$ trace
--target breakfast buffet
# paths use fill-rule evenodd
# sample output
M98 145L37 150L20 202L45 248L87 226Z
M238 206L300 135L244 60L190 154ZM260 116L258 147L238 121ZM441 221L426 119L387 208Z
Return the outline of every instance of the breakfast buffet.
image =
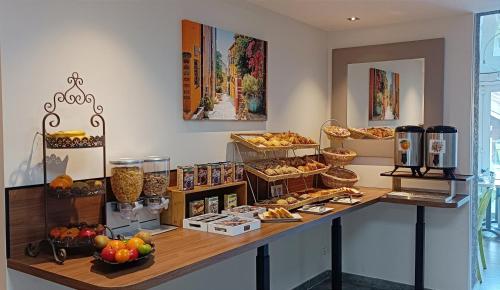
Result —
M234 150L233 159L206 163L178 164L175 159L161 155L151 155L140 158L122 158L106 159L106 140L102 107L93 100L65 98L45 103L46 114L43 119L43 167L44 171L42 224L43 234L38 240L22 240L15 247L23 246L28 259L48 261L61 265L78 262L79 267L90 267L106 265L107 272L141 269L163 261L159 257L170 253L165 239L183 244L183 236L198 241L216 239L218 243L239 243L235 236L247 235L249 242L258 243L282 232L324 218L330 219L344 212L363 207L385 198L399 203L418 202L418 193L406 192L400 186L401 178L430 178L455 181L464 177L455 175L454 170L457 166L456 129L452 127L438 126L425 129L419 126L349 128L331 120L321 126L319 140L290 131L275 132L231 133L228 140ZM351 165L359 154L346 146L345 140L391 140L394 144L394 171L380 174L394 179L392 190L357 187L360 178ZM94 149L102 155L102 173L100 177L84 180L74 180L69 171L53 176L47 170L48 165L60 149L72 149L77 155L80 149ZM55 101L61 101L79 105L92 101L90 124L101 133L89 135L85 130L58 130L61 119L55 111ZM16 267L42 265L23 259ZM451 193L436 202L449 202L457 196ZM321 136L327 136L329 147L322 148ZM74 74L69 78L78 84L78 75ZM93 268L91 275L99 275L100 271ZM442 173L427 173L431 170L442 170ZM160 276L163 266L155 269ZM171 162L176 163L176 168L171 170ZM214 237L227 237L223 241Z

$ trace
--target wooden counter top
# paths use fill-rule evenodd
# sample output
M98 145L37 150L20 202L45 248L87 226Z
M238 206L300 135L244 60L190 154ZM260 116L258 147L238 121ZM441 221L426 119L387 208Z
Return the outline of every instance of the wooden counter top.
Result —
M8 267L29 274L60 284L73 288L85 290L112 289L147 289L242 253L256 248L289 234L299 232L321 223L328 222L335 218L377 202L380 198L390 191L389 189L361 188L365 195L362 203L352 206L336 204L331 206L335 209L332 213L320 216L300 213L304 218L302 222L288 223L263 223L261 229L243 234L239 236L231 237L196 231L180 229L158 235L154 237L156 248L154 258L140 265L118 269L111 268L107 265L93 263L93 257L75 258L68 257L64 265L58 265L49 259L48 255L43 253L37 258L21 256L8 259Z

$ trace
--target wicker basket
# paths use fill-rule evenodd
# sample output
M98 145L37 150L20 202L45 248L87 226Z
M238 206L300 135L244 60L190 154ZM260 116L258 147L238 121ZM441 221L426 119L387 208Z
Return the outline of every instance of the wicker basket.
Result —
M342 168L335 167L330 169L327 173L321 173L322 180L324 185L330 188L353 187L356 182L358 182L359 178L357 174L350 170Z
M323 132L326 134L329 139L334 141L335 140L340 140L348 138L350 135L350 133L347 129L345 133L346 134L334 134L328 129L331 127L339 127L337 126L328 126L323 128Z
M351 164L352 160L357 157L357 153L352 150L348 149L342 149L348 151L348 154L342 154L336 153L334 148L327 148L322 150L322 154L327 164L334 166L342 166L346 165Z

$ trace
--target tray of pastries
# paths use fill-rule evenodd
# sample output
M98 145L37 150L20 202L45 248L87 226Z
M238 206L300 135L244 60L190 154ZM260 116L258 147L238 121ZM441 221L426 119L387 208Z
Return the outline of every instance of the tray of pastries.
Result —
M329 139L344 139L350 137L351 134L349 130L345 128L339 126L333 125L329 126L327 126L323 127L323 132L327 135Z
M350 133L350 137L354 139L393 139L394 137L394 129L389 127L371 127L369 128L349 128Z
M289 132L247 133L232 133L230 138L235 141L239 142L247 147L256 151L264 151L285 150L307 148L317 148L319 145L312 139L293 132Z
M282 207L276 207L278 208L269 209L265 213L259 214L259 217L262 222L292 222L301 221L303 217L299 214L295 213L291 213L286 209Z
M339 193L339 189L310 189L308 190L282 195L265 200L260 201L255 204L257 206L267 208L271 208L282 207L288 210L299 208L305 205L326 200L330 199L334 197Z
M250 162L245 165L245 169L249 172L269 182L286 179L297 178L303 176L308 176L323 173L328 171L330 167L322 163L316 161L308 157L291 157L293 158L288 158L268 160L263 160Z

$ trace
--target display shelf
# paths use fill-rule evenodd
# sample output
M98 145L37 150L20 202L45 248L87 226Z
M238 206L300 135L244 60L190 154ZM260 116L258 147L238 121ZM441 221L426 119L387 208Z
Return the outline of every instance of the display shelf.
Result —
M256 133L232 133L230 137L233 140L243 145L248 148L258 152L279 151L285 151L297 149L316 149L320 146L317 143L313 144L294 144L287 146L262 146L256 145L248 141L244 136L253 137L262 136L262 134ZM276 134L275 132L270 134Z
M412 173L408 171L395 171L393 174L392 171L387 171L389 172L384 172L380 174L380 176L398 178L418 179L427 180L431 180L454 181L469 181L473 179L475 175L467 175L455 174L455 177L445 176L441 173L429 172L424 175L425 176L412 175Z
M95 148L99 148L104 146L104 136L92 136L79 138L73 137L74 138L68 137L56 137L58 138L47 136L46 139L47 149L74 149Z
M42 120L42 133L43 143L42 152L44 191L43 197L44 201L44 232L46 236L49 230L48 225L53 222L48 218L55 210L49 207L54 199L70 199L78 197L90 197L102 195L105 203L106 199L106 181L105 177L106 171L105 121L102 115L103 107L96 103L94 95L84 92L81 87L84 82L77 72L73 72L67 79L70 88L55 93L51 101L46 102L43 107L46 112ZM47 149L79 149L82 148L100 148L102 151L102 177L99 177L102 181L97 193L94 189L94 194L75 194L76 192L71 189L54 191L49 187L48 173L49 157L47 155ZM56 109L62 104L72 106L83 106L87 105L92 108L89 118L89 126L101 131L102 135L86 137L60 137L50 134L47 129L56 130L61 124L61 119ZM51 246L53 256L56 263L63 264L66 259L66 245L55 243L52 239L44 239L29 243L26 249L26 253L31 256L37 256L39 252L37 250L41 244L48 242ZM78 202L72 201L63 201L64 206L70 207L72 211L77 212L76 203ZM55 219L51 215L50 219Z
M195 189L186 191L179 190L176 186L168 187L168 195L170 199L170 205L167 210L163 211L161 214L161 223L182 227L184 218L188 218L188 206L190 201L204 199L205 197L218 196L219 198L219 211L223 209L224 199L224 194L232 193L236 193L237 197L237 205L247 205L247 182L243 181L235 182L211 186L195 186Z
M235 182L227 183L216 185L195 186L193 190L179 190L177 186L174 186L168 187L168 191L177 193L181 193L186 195L191 194L208 191L215 190L223 188L235 187L236 186L246 185L246 181L239 181Z
M409 205L423 206L427 207L446 208L459 208L468 203L470 199L469 195L463 194L457 194L448 201L441 200L435 199L430 199L416 196L407 198L403 197L385 196L380 198L381 202L393 203ZM428 194L433 194L432 192Z

